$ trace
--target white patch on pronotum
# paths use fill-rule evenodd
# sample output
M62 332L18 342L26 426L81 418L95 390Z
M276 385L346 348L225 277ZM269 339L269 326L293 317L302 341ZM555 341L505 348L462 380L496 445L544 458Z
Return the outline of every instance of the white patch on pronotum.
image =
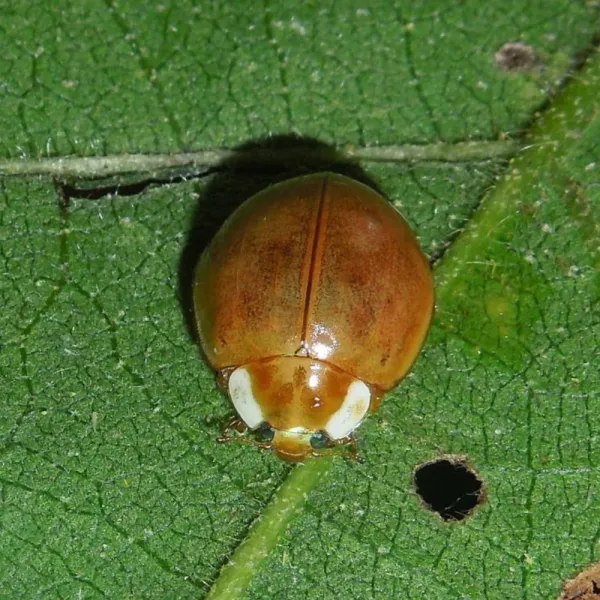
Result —
M350 434L360 423L364 417L370 405L370 392L368 387L361 381L355 380L349 386L343 402L338 410L332 416L326 425L325 430L330 437L334 440L340 439Z
M233 404L240 417L250 429L254 429L264 421L262 411L253 394L250 375L245 368L238 368L231 374L228 385L229 393Z

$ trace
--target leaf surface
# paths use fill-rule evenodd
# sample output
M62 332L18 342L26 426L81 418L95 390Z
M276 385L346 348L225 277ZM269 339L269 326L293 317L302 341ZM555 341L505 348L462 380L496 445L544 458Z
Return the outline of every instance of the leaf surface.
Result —
M0 373L3 402L0 411L0 596L15 598L396 598L553 598L564 581L598 556L599 359L600 81L598 55L593 46L599 23L596 3L526 2L499 3L331 4L145 4L134 2L37 3L4 7L0 30L6 51L0 62L0 174L21 174L0 180L0 299ZM444 257L436 267L438 313L416 368L360 430L361 465L340 460L311 462L293 471L274 457L243 446L215 444L214 439L231 412L187 332L179 298L178 269L197 202L213 179L131 186L149 176L143 163L127 163L129 154L164 155L227 149L267 134L296 132L366 156L377 145L380 158L362 164L414 227L427 254ZM417 499L411 480L414 467L443 455L465 456L485 485L487 500L460 524L443 522ZM534 49L539 62L529 71L508 72L498 68L493 55L507 42L522 42ZM79 162L76 180L58 167L86 157L110 159L121 193L79 194L100 188L98 163ZM493 148L511 137L519 150L509 165ZM463 154L464 142L482 143L479 153Z

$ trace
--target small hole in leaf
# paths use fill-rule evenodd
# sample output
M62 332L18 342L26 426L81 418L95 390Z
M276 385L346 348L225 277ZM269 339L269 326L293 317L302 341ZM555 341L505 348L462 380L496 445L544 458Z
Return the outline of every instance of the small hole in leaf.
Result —
M484 500L483 483L465 461L446 458L420 465L415 471L413 479L415 488L417 493L427 507L439 514L441 518L447 521L460 521L470 515L474 508Z

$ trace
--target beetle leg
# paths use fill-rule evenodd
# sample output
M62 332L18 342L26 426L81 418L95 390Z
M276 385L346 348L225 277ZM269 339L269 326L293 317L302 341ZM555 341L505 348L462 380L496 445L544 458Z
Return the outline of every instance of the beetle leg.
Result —
M217 372L216 378L216 382L218 387L224 394L228 395L228 388L229 378L231 374L235 369L235 367L227 367Z
M216 439L217 443L240 442L264 449L271 449L272 447L271 443L267 442L260 442L248 437L247 436L249 430L246 424L239 418L233 418L227 422L223 428L221 436Z
M356 439L353 435L349 435L336 441L333 447L312 450L312 455L316 457L321 456L343 456L344 458L348 458L358 463L362 463L365 461L358 455L358 448ZM346 450L344 454L340 449Z
M233 418L224 425L221 436L217 438L217 443L223 443L236 440L243 439L243 436L247 433L248 429L245 423L240 418Z
M354 461L359 463L363 463L364 459L358 455L358 447L356 439L353 435L350 435L345 438L339 442L344 444L347 450L346 457Z

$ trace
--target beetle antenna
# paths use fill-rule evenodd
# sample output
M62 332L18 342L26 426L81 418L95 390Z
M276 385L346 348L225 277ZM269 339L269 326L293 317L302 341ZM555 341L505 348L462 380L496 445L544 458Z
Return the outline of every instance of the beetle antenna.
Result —
M264 449L271 449L272 447L271 443L260 442L251 439L240 435L241 436L229 436L231 437L221 436L215 439L217 443L239 442L243 443Z

